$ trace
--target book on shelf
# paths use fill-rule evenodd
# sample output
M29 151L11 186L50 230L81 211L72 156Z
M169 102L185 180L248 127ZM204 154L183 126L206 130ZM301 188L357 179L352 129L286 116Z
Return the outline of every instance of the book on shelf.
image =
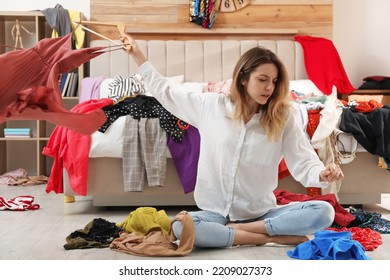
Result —
M32 136L32 133L30 128L4 128L4 137L23 137L28 138Z
M68 91L69 84L72 74L72 72L68 72L70 73L66 73L66 77L61 93L62 97L66 97L67 89Z
M32 136L32 134L4 134L4 137L8 138L12 138L10 137L15 138L13 137L18 138L31 138Z
M4 132L4 135L29 135L32 133L30 132Z
M75 75L76 74L72 73L70 81L68 87L66 95L66 97L70 97L71 96L71 92L74 85Z
M61 75L60 84L60 90L62 94L64 88L67 77L67 73L65 73Z
M31 128L10 128L6 127L5 129L4 127L4 132L30 132L31 130Z
M62 97L76 97L78 92L78 73L76 72L63 73L60 82L60 88Z
M69 97L76 97L78 92L78 73L74 73L72 83L71 85Z

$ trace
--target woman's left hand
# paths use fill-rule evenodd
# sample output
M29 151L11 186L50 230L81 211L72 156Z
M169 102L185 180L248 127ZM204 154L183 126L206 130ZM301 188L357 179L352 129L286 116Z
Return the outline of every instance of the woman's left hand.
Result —
M334 163L331 163L326 166L326 167L320 174L320 181L329 182L331 182L343 179L344 177L344 175L339 165L338 165Z
M127 34L125 34L121 39L122 43L124 43L124 48L126 53L130 54L133 58L135 62L138 66L142 65L147 59L146 58L142 51L140 50L134 38Z

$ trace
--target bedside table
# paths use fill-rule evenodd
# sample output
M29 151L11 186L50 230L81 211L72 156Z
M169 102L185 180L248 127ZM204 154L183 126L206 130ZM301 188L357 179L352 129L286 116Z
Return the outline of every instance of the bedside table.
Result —
M390 88L389 90L385 90L381 89L382 90L374 89L370 90L370 89L361 90L357 89L349 94L338 94L338 98L345 101L348 101L348 97L351 96L363 96L367 97L364 99L370 99L370 96L374 97L372 98L373 100L375 96L377 97L381 96L383 98L382 99L381 103L386 104L390 104Z

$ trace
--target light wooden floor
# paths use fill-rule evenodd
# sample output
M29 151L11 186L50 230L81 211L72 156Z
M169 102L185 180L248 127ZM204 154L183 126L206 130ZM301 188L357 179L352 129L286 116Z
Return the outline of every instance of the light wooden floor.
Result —
M52 193L46 194L44 185L24 187L18 186L8 186L0 185L0 196L7 199L22 195L31 195L40 206L40 210L16 211L0 211L0 260L112 260L149 259L114 251L108 248L100 249L87 249L65 250L62 246L66 243L65 238L72 232L83 227L95 218L103 218L109 221L118 223L124 221L133 209L129 208L111 209L92 207L90 200L86 199L72 203L64 204L63 196ZM195 260L290 260L286 252L294 248L289 246L278 246L267 245L263 246L238 247L226 249L196 249L187 256L179 259ZM365 253L374 260L390 260L390 235L382 234L383 242L376 250ZM390 196L385 194L381 205L367 205L364 209L368 211L381 212L385 218L390 219ZM167 215L173 216L183 209L173 208L166 208Z

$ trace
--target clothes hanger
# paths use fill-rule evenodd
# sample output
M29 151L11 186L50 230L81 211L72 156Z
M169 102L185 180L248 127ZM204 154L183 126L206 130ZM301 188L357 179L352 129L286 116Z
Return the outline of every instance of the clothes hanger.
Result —
M78 23L82 24L81 23L92 25L100 25L109 26L113 26L117 27L118 30L121 36L125 36L126 32L125 31L126 24L123 22L107 22L89 21L83 20Z
M125 37L126 33L125 31L126 25L124 22L105 22L89 21L82 20L78 21L74 21L72 22L81 28L102 38L109 41L114 44L118 46L121 46L123 49L128 50L127 46L132 45L128 43L124 44L122 44L117 42L85 26L82 24L98 25L113 26L117 27L117 28L119 32L122 37Z

